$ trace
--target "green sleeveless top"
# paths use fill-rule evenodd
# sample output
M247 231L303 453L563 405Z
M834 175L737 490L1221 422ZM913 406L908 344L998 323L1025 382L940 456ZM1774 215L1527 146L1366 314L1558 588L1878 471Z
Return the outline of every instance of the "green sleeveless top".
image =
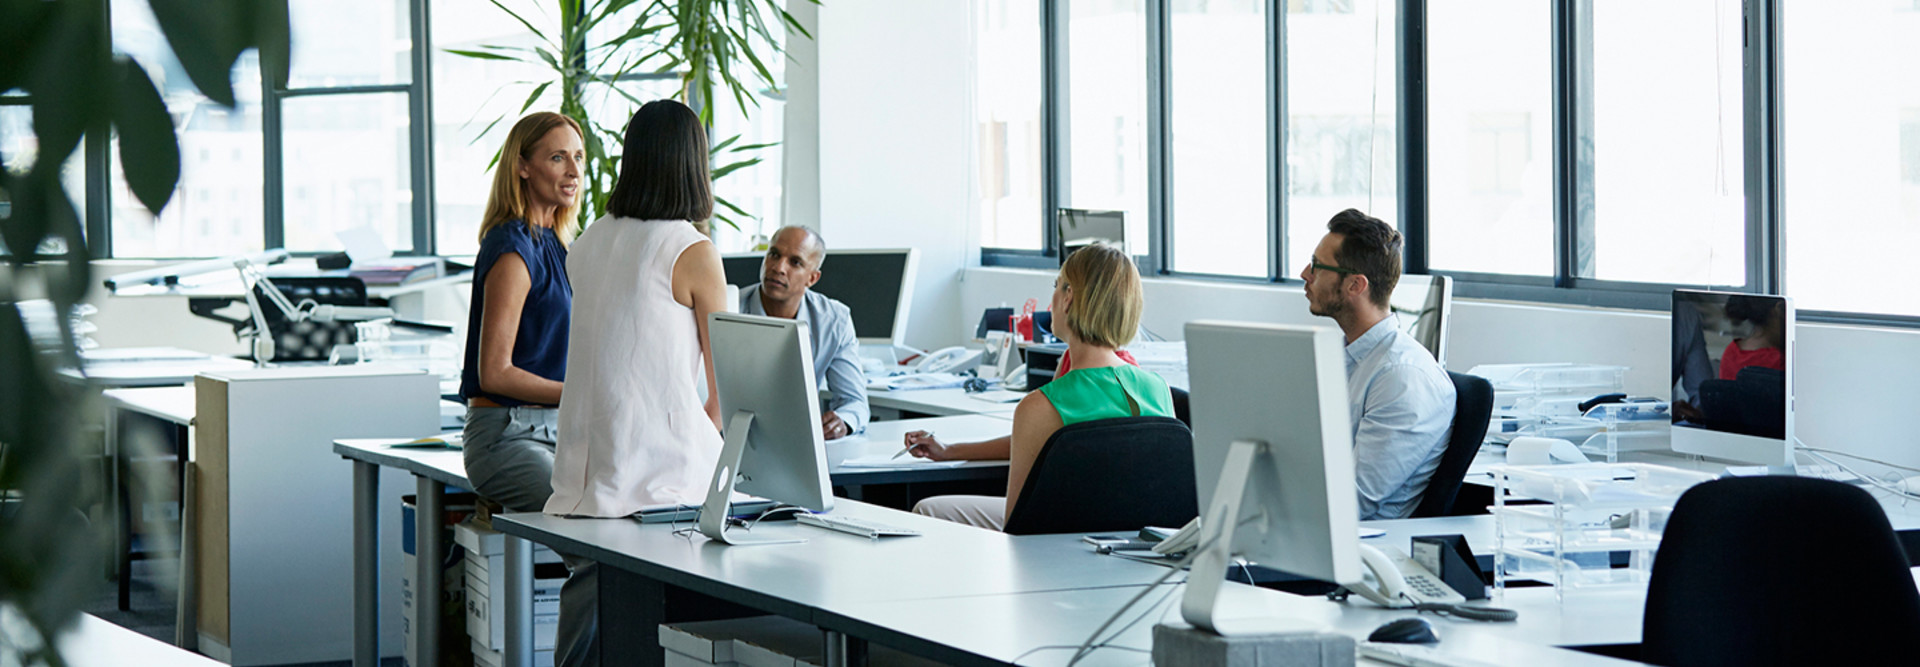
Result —
M1041 387L1039 391L1048 398L1061 417L1064 426L1086 421L1137 416L1173 417L1170 392L1164 380L1156 374L1131 365L1122 365L1094 368L1073 368L1064 376L1056 378ZM1138 406L1139 414L1135 415L1128 399Z

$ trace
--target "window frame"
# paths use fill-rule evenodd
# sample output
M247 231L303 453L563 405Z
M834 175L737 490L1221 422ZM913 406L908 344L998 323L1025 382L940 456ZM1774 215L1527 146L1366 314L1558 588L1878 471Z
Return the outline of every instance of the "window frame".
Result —
M1745 285L1703 285L1592 279L1594 220L1581 197L1591 197L1592 164L1581 164L1575 148L1582 118L1591 119L1592 82L1581 78L1591 70L1592 0L1551 0L1553 220L1553 272L1545 277L1430 269L1429 250L1426 55L1427 0L1382 0L1395 3L1399 206L1397 223L1406 240L1403 262L1406 272L1454 277L1460 297L1655 311L1669 310L1671 290L1683 288L1777 293L1783 284L1781 71L1782 0L1750 0L1743 11L1742 113ZM1167 96L1174 63L1168 61L1170 0L1147 0L1149 179L1148 249L1141 267L1143 275L1244 283L1298 284L1288 273L1285 158L1287 137L1285 52L1287 0L1266 0L1268 268L1264 279L1171 271L1172 230L1168 120L1174 111ZM1066 129L1066 0L1043 0L1040 10L1043 82L1042 199L1043 248L1039 251L981 247L981 266L1048 268L1057 267L1058 239L1052 225L1068 169L1060 154ZM1878 313L1802 310L1803 321L1920 328L1920 317Z

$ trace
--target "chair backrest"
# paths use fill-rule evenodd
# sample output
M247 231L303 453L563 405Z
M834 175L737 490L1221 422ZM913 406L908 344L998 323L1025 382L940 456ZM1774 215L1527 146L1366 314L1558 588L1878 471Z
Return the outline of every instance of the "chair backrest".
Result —
M1456 408L1450 437L1440 464L1431 477L1420 502L1413 513L1413 517L1449 516L1455 512L1453 506L1467 469L1477 454L1486 434L1493 406L1494 394L1491 384L1483 378L1461 373L1447 372L1456 392Z
M1913 637L1920 628L1920 599L1905 554L1880 504L1864 490L1822 479L1788 477L1723 478L1687 490L1674 507L1653 565L1643 619L1642 660L1672 667L1700 665L1742 665L1875 664L1913 659Z
M1198 515L1191 432L1182 422L1168 417L1130 417L1077 423L1056 431L1039 453L1003 530L1016 535L1137 530L1146 526L1180 527Z
M1169 387L1172 399L1172 407L1175 417L1190 429L1192 425L1190 407L1190 395L1186 390L1176 387Z

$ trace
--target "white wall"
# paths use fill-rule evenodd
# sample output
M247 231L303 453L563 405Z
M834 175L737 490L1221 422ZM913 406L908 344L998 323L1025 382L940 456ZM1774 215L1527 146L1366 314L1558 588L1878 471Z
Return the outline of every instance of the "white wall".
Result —
M1836 449L1920 468L1920 438L1904 420L1920 391L1920 331L1802 323L1796 329L1798 359L1795 367L1796 435L1809 446ZM1670 384L1670 323L1666 314L1457 299L1447 352L1450 369L1460 371L1489 363L1574 362L1628 365L1627 391L1635 395L1668 396ZM1151 278L1145 281L1147 310L1142 324L1167 339L1181 339L1184 322L1200 319L1228 319L1278 323L1331 325L1331 321L1309 315L1300 287L1229 284ZM1044 300L1050 292L1053 272L975 267L967 270L958 303L961 317L977 318L982 309L1035 297Z
M916 247L921 253L907 344L923 347L950 344L971 331L951 304L958 302L962 268L977 261L977 234L972 228L970 167L969 2L902 2L898 0L833 0L819 9L819 228L831 248Z

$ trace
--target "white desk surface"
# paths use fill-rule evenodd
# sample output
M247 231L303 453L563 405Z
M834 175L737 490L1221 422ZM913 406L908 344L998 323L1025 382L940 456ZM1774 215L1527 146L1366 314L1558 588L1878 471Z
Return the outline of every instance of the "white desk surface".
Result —
M1031 665L1065 665L1078 645L1116 610L1142 590L1139 585L1006 595L990 595L858 604L836 609L817 620L823 628L876 638L895 647L924 655L940 648L998 662ZM1487 664L1579 667L1635 664L1605 657L1551 647L1548 636L1525 622L1496 624L1425 615L1442 639L1435 649ZM1232 583L1225 588L1227 604L1313 621L1330 632L1361 638L1388 621L1415 615L1409 610L1385 610L1364 602L1337 603L1321 598L1302 597ZM1113 646L1150 650L1153 625L1161 621L1180 623L1179 600L1185 586L1164 586L1148 594L1110 633L1163 599L1163 605L1117 635ZM1092 653L1080 664L1103 665L1146 665L1148 654L1113 647ZM1569 612L1568 623L1574 625L1598 621Z
M223 663L151 638L88 614L80 614L74 625L56 640L63 657L70 667L118 667L132 665L147 667L226 667ZM12 649L25 643L19 638L32 636L31 630L22 616L10 606L0 611L0 644Z
M1010 420L990 415L964 414L960 415L917 419L880 421L870 422L864 433L826 442L828 458L836 470L845 459L885 454L890 455L903 449L905 433L916 430L931 431L943 444L980 441L1009 435L1011 428ZM991 466L1006 467L1007 460L993 461L969 461L961 467ZM900 457L904 461L909 457Z
M187 385L177 386L113 389L101 393L109 408L136 412L181 425L190 424L196 413L196 395L194 387Z
M894 390L868 390L868 399L871 406L942 416L970 414L983 414L1011 420L1018 403L993 403L977 399L960 388L944 389Z
M62 369L61 373L71 379L78 380L83 378L106 387L151 387L191 384L195 375L205 372L221 372L253 368L253 362L229 357L210 356L198 359L167 359L90 362L86 364L84 375L75 369Z

